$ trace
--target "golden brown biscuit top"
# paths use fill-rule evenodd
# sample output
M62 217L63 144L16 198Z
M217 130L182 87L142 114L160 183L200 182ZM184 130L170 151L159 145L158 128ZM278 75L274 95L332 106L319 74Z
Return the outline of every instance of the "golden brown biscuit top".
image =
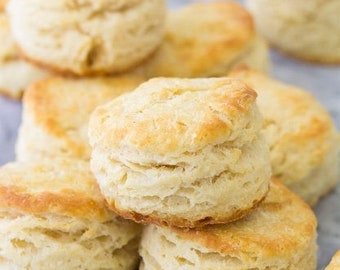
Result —
M225 71L242 54L255 37L254 23L250 14L242 5L232 1L225 2L209 2L193 3L178 10L169 12L166 24L166 31L164 40L158 50L145 64L140 67L149 77L163 76L174 77L193 77L214 76L215 70L221 70L221 67L225 67Z
M96 106L100 105L120 95L125 92L131 91L141 83L143 79L137 76L120 76L115 77L85 78L70 78L52 77L36 82L29 87L25 93L24 98L24 112L34 119L34 123L48 133L58 137L68 137L70 133L83 128L88 122L90 114L94 110Z
M271 149L271 155L274 176L279 176L285 180L285 184L305 177L314 168L322 163L326 156L337 143L338 137L335 127L328 112L320 105L316 99L307 92L299 88L279 82L260 73L246 68L240 68L231 72L230 76L241 80L258 93L257 103L260 111L264 119L264 132Z
M228 46L231 51L234 50L241 51L248 42L254 37L255 33L254 25L252 17L248 11L241 5L232 1L226 2L215 2L211 3L207 2L195 3L188 5L177 11L171 12L169 16L171 17L168 31L169 39L174 38L173 42L175 43L181 41L181 45L186 47L187 51L191 51L191 55L197 55L192 52L192 47L188 45L194 45L196 49L198 49L202 41L208 42L212 40L216 42L210 49L212 54L206 54L207 61L212 56L217 57L218 50L224 46ZM176 39L182 36L184 36L186 40ZM201 35L197 38L197 33L198 31ZM183 20L190 23L183 23Z
M67 159L59 160L52 160L48 163L10 163L0 168L0 208L5 209L11 209L32 214L56 214L83 218L94 219L100 221L105 221L116 217L108 209L93 175L90 171L88 163L76 160Z
M316 229L317 223L316 218L309 206L286 188L277 180L272 180L269 193L265 199L256 210L246 217L233 223L222 225L206 227L202 230L197 229L187 230L174 229L179 236L183 239L198 243L200 245L214 251L231 256L235 255L239 257L246 256L253 256L266 258L275 256L278 254L289 256L301 246L303 246L312 241L316 235Z
M182 79L156 78L144 83L133 92L122 96L96 109L90 118L89 129L90 144L112 150L117 149L162 155L188 151L193 152L209 144L217 144L237 140L242 129L251 126L251 119L255 104L256 93L239 81L227 78L195 79Z

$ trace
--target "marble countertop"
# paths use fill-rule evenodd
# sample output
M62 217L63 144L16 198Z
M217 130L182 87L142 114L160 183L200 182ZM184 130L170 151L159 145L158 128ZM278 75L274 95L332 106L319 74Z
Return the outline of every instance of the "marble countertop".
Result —
M287 57L277 52L271 51L272 67L272 76L286 82L299 86L311 92L329 111L338 129L340 129L340 67L313 65L295 60ZM332 192L323 198L314 208L316 214L318 219L318 242L319 246L318 263L318 270L322 270L328 263L331 257L340 247L340 183L337 188ZM22 108L20 102L0 97L0 165L7 163L6 162L13 161L15 157L14 150L18 127L20 125ZM181 1L172 1L174 6L184 3Z

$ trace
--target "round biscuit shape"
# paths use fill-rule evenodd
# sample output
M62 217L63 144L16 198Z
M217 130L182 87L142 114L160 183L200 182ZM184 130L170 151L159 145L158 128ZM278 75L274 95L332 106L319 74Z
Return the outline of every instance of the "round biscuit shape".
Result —
M207 224L232 221L245 215L261 201L267 192L270 173L268 146L261 135L262 119L255 104L256 93L237 80L226 78L194 79L156 78L141 84L135 91L123 95L102 106L97 107L91 116L89 126L89 138L92 149L91 166L103 193L112 209L123 216L144 223L166 224L172 226L186 227L203 226Z
M247 0L247 5L254 18L258 31L275 47L288 54L301 59L319 63L336 64L340 63L340 25L338 19L338 15L340 11L340 2L336 0L330 0L326 1L320 0L312 0L308 1L302 0L288 0L284 1L276 0Z
M250 13L241 5L232 1L217 2L213 1L211 2L196 2L188 4L177 10L169 11L165 26L165 36L160 46L153 55L140 65L135 71L149 78L162 76L167 77L201 77L224 76L231 67L242 63L263 71L267 71L269 66L269 60L267 46L263 39L256 34L254 24ZM197 16L197 14L204 14L204 16Z
M94 1L85 0L79 1L66 0L60 1L28 0L29 1L14 0L9 3L7 7L13 35L23 56L34 63L58 72L80 75L89 75L108 74L122 72L134 67L151 54L159 45L163 37L165 14L165 0L139 0L117 1L102 0Z

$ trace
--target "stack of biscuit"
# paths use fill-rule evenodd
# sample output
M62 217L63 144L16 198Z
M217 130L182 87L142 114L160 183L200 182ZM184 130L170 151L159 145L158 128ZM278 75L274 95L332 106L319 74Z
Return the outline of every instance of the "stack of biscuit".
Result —
M237 79L225 78L195 79L177 79L157 78L144 83L132 92L123 95L95 109L91 116L89 124L89 138L92 149L91 168L111 209L122 216L147 225L144 230L139 251L142 258L141 269L316 269L316 219L308 205L274 179L270 181L270 162L268 145L262 133L262 118L256 104L256 92Z
M90 1L80 3L72 1L64 1L56 3L41 1L10 1L7 6L12 34L17 46L15 53L19 53L29 62L44 69L62 74L78 75L80 78L53 77L37 82L32 87L43 91L33 91L25 97L24 108L38 114L23 120L22 132L27 134L27 140L23 142L18 141L18 147L28 141L29 147L24 149L28 155L18 156L18 161L4 166L0 170L0 187L1 231L0 266L5 269L122 269L135 270L139 263L138 246L142 226L122 218L109 209L86 160L89 150L82 147L87 135L86 121L94 107L126 91L130 91L143 80L136 75L126 75L105 77L100 75L122 72L136 65L151 54L159 45L163 36L165 1L130 1L122 2L102 1L94 3ZM40 142L44 145L50 143L47 148L52 155L45 155L46 149L37 147ZM33 121L39 116L37 128L32 130ZM39 125L46 127L52 135L46 135ZM77 101L77 96L86 97L77 104L72 104ZM57 115L57 111L65 109L65 115ZM51 93L51 103L45 102ZM73 90L72 95L68 95L70 86ZM14 50L11 38L9 47ZM85 75L94 75L86 79ZM72 139L64 140L67 136Z
M123 219L109 209L89 168L90 148L87 137L87 127L89 115L95 107L134 88L143 81L160 74L171 76L197 76L222 75L237 62L253 64L254 68L267 69L267 46L256 35L249 13L234 2L216 5L189 6L186 10L171 12L164 31L164 1L129 1L124 3L108 1L80 3L69 1L50 3L39 1L26 2L13 0L7 5L8 19L4 13L1 25L3 39L2 48L3 52L2 92L14 98L20 98L24 90L29 86L24 98L23 120L17 145L17 162L5 165L0 169L1 179L0 207L3 211L1 217L1 264L3 268L38 269L135 269L138 263L137 249L141 226ZM202 41L199 45L201 63L194 57L185 72L176 69L181 65L184 56L179 53L188 51L183 45L187 42L196 42L192 32L200 31L203 36L211 34L205 27L208 22L214 28L220 24L217 34ZM225 218L232 219L243 215L262 200L268 188L266 177L257 181L260 191L247 198L240 209L231 208ZM203 6L210 15L196 21L192 29L176 36L173 30L176 25L187 24ZM215 49L219 48L208 68L202 57ZM177 60L174 70L166 69L168 59ZM224 19L223 12L234 14L228 19ZM269 168L259 164L261 168L269 173ZM10 73L20 77L13 81ZM238 31L233 31L233 27L237 27Z
M63 1L55 3L38 0L10 0L7 9L11 26L3 39L16 45L13 55L21 55L20 62L30 65L50 77L42 80L30 77L31 84L21 79L20 92L25 87L22 121L16 146L17 162L0 167L0 243L0 266L6 269L135 269L142 269L316 269L316 218L310 207L334 187L339 178L338 164L339 136L326 110L304 90L275 81L262 73L268 70L269 64L266 44L256 31L250 13L235 2L195 3L166 14L163 0L95 1ZM241 64L251 68L231 69Z
M271 167L273 175L313 207L320 198L334 188L339 179L338 155L339 151L339 135L329 114L318 101L303 89L277 81L259 72L241 67L230 72L229 76L240 79L258 92L257 105L264 119L263 132L270 148ZM87 160L90 160L91 148L88 141L87 128L90 114L98 106L118 96L123 93L131 91L144 81L144 77L128 75L111 78L84 79L56 78L48 78L35 83L28 88L24 99L22 121L19 131L16 149L17 159L21 161L38 160L59 155Z
M158 78L142 84L135 90L96 108L91 117L89 125L89 138L92 149L91 167L110 206L118 213L137 222L163 224L179 227L198 227L210 224L223 223L238 219L246 214L260 203L268 191L268 183L270 176L269 155L267 144L260 133L262 124L260 114L255 104L256 93L237 80L225 78L197 79L175 79Z
M249 269L316 269L316 222L315 217L310 208L278 182L272 180L271 189L266 198L260 206L246 217L235 222L216 226L209 226L202 229L189 229L169 228L152 225L147 226L143 233L140 248L142 259L140 269L234 269L238 270Z

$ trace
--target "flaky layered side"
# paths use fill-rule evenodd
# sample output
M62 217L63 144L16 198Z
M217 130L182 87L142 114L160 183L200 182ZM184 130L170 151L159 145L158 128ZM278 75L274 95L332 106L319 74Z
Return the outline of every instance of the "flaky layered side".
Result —
M122 222L118 224L114 221L108 221L104 223L90 221L86 219L77 219L68 217L44 215L25 215L11 211L0 211L0 225L1 229L0 238L0 247L2 251L0 253L0 267L4 269L74 269L78 268L97 269L135 269L138 262L138 257L136 252L138 245L138 239L130 236L136 233L131 226ZM124 227L124 233L122 233L122 227Z
M163 270L170 269L213 269L220 270L225 269L246 270L257 269L261 270L270 269L316 269L317 246L316 241L316 218L311 209L299 198L277 181L272 181L268 195L258 208L241 220L229 224L209 226L199 229L192 229L188 230L160 227L151 224L144 229L140 249L142 260L140 269L146 270L153 269Z
M56 159L46 163L10 163L0 168L0 267L8 269L75 269L80 267L90 269L107 269L112 267L122 269L135 269L138 260L137 249L140 229L138 225L123 220L108 209L96 183L89 170L88 163L69 159Z
M122 96L96 109L91 116L89 127L89 136L92 149L91 166L103 193L111 207L122 216L141 222L163 224L183 227L201 226L211 223L220 223L238 219L247 213L261 201L267 192L270 173L269 158L267 146L260 134L262 121L255 104L256 93L238 81L225 78L199 79L172 79L160 78L151 80L143 84L133 92Z

